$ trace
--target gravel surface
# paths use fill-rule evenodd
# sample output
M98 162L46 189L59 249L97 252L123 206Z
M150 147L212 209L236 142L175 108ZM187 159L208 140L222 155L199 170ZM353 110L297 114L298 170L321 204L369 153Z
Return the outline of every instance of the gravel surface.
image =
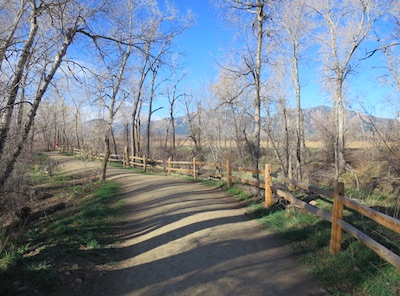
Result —
M125 201L126 221L122 224L114 227L117 238L123 243L113 250L116 264L93 267L101 271L100 276L83 283L89 285L76 292L76 295L306 295L329 295L312 276L303 271L294 258L289 254L284 245L275 235L263 230L257 222L249 218L237 200L218 189L210 188L174 177L134 174L123 169L109 168L108 179L122 183L122 197ZM74 158L52 153L52 157L58 161L63 170L77 174L94 173L100 170L98 163L80 161Z

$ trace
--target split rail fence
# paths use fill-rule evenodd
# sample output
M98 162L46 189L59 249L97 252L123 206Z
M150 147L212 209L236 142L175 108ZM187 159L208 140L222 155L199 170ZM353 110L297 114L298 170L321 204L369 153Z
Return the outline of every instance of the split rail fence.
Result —
M189 161L175 161L170 158L167 160L158 160L146 159L146 157L136 157L128 156L126 148L123 155L111 155L110 162L116 162L120 163L125 167L141 167L145 173L149 166L150 167L164 171L169 175L174 172L192 175L195 180L200 176L205 176L209 178L217 178L225 181L228 187L232 186L234 182L253 186L264 190L266 208L270 208L274 202L274 195L278 196L303 209L309 213L317 216L331 223L330 253L334 254L340 252L342 241L342 229L360 241L382 258L394 266L400 269L400 256L344 220L343 213L345 207L357 212L386 228L400 235L400 220L380 212L361 204L354 200L345 196L344 191L344 184L340 182L335 182L334 191L327 190L311 185L293 180L273 172L271 164L266 164L264 170L260 170L256 171L251 169L236 167L232 167L229 161L218 164L198 161L194 158ZM319 208L297 198L289 192L279 189L277 183L284 183L293 188L299 188L312 193L329 199L333 201L333 211L329 212ZM101 160L104 155L100 154L85 153L78 149L71 148L67 149L74 154L78 154L94 160ZM254 174L261 175L264 178L246 178L242 176Z

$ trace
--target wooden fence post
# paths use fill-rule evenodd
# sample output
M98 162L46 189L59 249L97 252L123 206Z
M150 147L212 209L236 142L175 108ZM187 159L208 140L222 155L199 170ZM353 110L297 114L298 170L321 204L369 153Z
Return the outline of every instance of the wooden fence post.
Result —
M343 203L339 200L339 196L344 196L344 183L340 182L335 182L334 193L333 207L332 222L331 234L330 247L330 254L337 254L340 250L342 238L342 229L338 223L338 219L343 219Z
M229 159L228 159L226 164L227 178L227 186L229 189L232 185L232 174L231 167Z
M171 175L171 158L168 158L168 165L167 174L168 176Z
M271 164L266 164L265 167L265 206L266 208L270 208L271 207L273 203L273 199L272 188L271 189L272 183L272 178L271 173L272 169Z
M194 180L197 180L197 174L196 163L196 159L197 158L193 157L193 176Z
M146 172L147 168L147 162L146 155L144 155L143 158L143 171Z
M129 167L129 162L128 147L126 146L124 147L123 162L123 167L125 168Z

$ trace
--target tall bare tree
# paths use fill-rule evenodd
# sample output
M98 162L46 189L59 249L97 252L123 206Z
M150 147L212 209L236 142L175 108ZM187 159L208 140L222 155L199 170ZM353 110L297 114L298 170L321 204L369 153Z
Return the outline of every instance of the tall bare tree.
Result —
M306 46L306 36L312 31L312 22L308 22L307 13L308 8L306 5L306 0L296 0L294 1L282 1L280 4L280 8L277 12L277 17L279 20L279 25L283 28L284 36L283 40L287 40L287 54L290 60L290 75L296 101L296 130L297 134L296 149L296 170L298 180L302 180L302 151L305 147L303 115L302 110L302 100L301 93L300 72L299 68L300 60L300 55Z
M14 35L13 30L21 30L21 36L26 36L21 39L22 49L18 50L15 64L8 64L8 70L2 67L2 71L11 71L10 82L5 94L6 99L0 115L0 159L2 163L0 175L0 188L3 187L13 170L16 162L27 140L33 124L34 119L42 99L62 62L77 32L81 31L88 17L88 10L75 1L71 1L45 3L34 0L21 1L21 10L27 17L22 16L15 19L16 24L12 28L9 36ZM33 99L30 103L30 108L27 112L27 118L17 141L6 153L5 149L9 143L10 135L10 129L15 106L23 83L23 77L29 73L25 72L28 61L36 62L35 73L31 77L36 89L32 94ZM2 57L6 56L9 49L8 38L3 49ZM27 19L24 25L19 26L21 19ZM80 7L76 14L71 13L71 10ZM23 31L27 24L28 31ZM52 22L55 18L61 21ZM40 58L46 59L38 63Z
M244 153L242 148L242 144L244 137L242 134L245 129L244 124L246 123L242 115L247 114L247 108L240 102L248 95L248 85L243 76L237 74L223 69L219 75L219 79L212 87L220 104L218 107L226 106L231 116L230 117L233 122L234 134L237 152L240 159L244 159Z
M139 57L138 59L141 66L139 68L139 73L138 84L134 95L131 119L132 121L131 137L132 155L133 157L139 152L136 144L139 137L140 139L140 128L138 128L137 124L140 119L140 107L143 102L143 96L146 85L145 86L146 81L150 79L150 84L152 79L148 77L151 70L155 68L155 65L160 63L163 57L170 49L170 45L175 37L192 25L193 19L192 15L190 11L183 15L179 15L179 13L172 5L168 5L166 11L162 11L154 5L151 11L151 17L141 24L146 28L146 34L143 38L144 42L143 50L138 53Z
M166 136L165 141L165 147L167 148L168 139L169 135L169 127L171 127L171 150L169 153L173 159L176 154L176 125L175 121L176 105L179 99L185 95L185 93L178 93L178 86L180 82L185 78L185 73L179 77L176 76L177 67L174 67L172 76L172 91L168 85L166 88L166 95L168 99L169 105L169 122L167 126Z
M246 68L243 72L251 77L253 89L254 89L253 102L254 114L253 112L254 126L253 132L251 138L247 138L247 143L252 156L252 167L257 171L259 167L261 136L261 104L262 100L261 95L262 82L261 82L263 47L266 35L266 28L265 24L268 19L269 1L265 0L254 0L250 1L234 0L229 0L222 3L218 2L216 3L217 7L222 7L231 13L225 14L234 22L239 23L242 28L244 23L246 28L250 28L251 32L252 40L247 40L246 48L249 52L245 55L243 57ZM252 17L245 20L242 19L243 13L250 14ZM252 47L249 42L254 42L256 46ZM258 173L256 173L254 177L258 177Z
M309 5L314 10L316 17L315 21L321 23L316 35L318 41L321 46L321 53L324 65L323 70L327 85L332 97L336 131L335 136L335 160L336 178L345 171L345 131L344 88L350 74L352 74L356 66L355 56L359 47L368 36L377 20L389 10L392 1L351 0L338 2L328 0L324 1L310 0Z

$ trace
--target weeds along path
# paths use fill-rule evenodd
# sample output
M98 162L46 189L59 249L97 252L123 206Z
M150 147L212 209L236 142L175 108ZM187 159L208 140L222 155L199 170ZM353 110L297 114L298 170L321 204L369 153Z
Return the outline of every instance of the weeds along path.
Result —
M91 295L320 295L329 295L311 276L305 273L288 253L283 244L272 234L262 230L259 224L246 216L245 211L234 198L230 197L223 191L173 177L134 174L123 169L109 168L109 178L122 184L122 193L126 206L126 221L121 225L115 225L116 234L121 243L115 250L116 261L113 266L96 266L107 270L106 276L99 278L91 290ZM84 163L74 158L52 154L64 170L79 172L87 170L95 171L99 164L95 163Z

